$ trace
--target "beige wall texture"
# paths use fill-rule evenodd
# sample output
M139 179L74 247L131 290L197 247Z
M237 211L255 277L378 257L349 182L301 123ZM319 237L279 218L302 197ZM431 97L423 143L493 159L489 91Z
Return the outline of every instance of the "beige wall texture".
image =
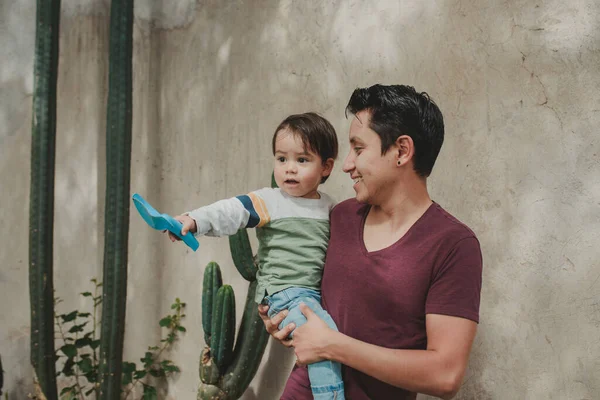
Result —
M374 1L368 0L294 1L288 0L196 1L137 0L134 34L134 105L131 191L141 193L160 210L174 214L270 184L270 139L276 125L289 114L313 110L324 114L338 130L342 155L324 189L340 201L353 195L350 178L341 172L341 162L348 149L344 108L353 88L378 83L405 83L430 93L445 114L446 140L429 184L432 198L470 226L481 240L485 265L479 330L459 399L600 399L600 215L600 3L596 0L506 0ZM58 312L86 306L78 293L89 289L89 279L101 275L105 171L104 154L108 53L108 0L63 0L59 71L55 223L55 288L64 301ZM28 229L31 117L35 6L32 0L0 1L0 158L2 267L0 271L0 351L6 372L5 387L10 399L25 399L32 382L29 360ZM232 265L227 239L203 239L197 254L149 229L132 210L130 222L128 299L125 356L133 361L161 337L157 322L177 296L189 304L184 324L189 330L168 355L183 371L161 387L163 399L194 399L199 381L197 366L203 342L201 322L201 283L204 266L213 259L221 263L224 281L235 287L238 312L244 300L246 284ZM243 399L278 399L293 361L293 354L275 343L270 343L258 374Z

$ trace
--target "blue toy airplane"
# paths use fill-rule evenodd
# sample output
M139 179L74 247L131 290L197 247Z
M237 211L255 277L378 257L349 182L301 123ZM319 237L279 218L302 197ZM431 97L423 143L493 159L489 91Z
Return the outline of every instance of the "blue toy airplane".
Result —
M192 233L188 232L185 236L181 235L182 224L168 214L160 213L156 210L144 199L140 195L136 193L132 197L134 203L139 213L149 226L157 230L167 230L169 231L181 239L195 252L199 247L199 243Z

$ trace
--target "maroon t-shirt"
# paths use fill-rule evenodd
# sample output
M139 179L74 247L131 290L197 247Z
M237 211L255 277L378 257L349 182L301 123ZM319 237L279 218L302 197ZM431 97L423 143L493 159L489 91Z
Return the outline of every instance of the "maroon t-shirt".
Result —
M482 271L482 260L479 242L471 230L434 202L400 240L385 249L371 252L366 251L363 239L364 222L370 206L359 203L353 198L337 205L331 213L331 234L322 283L322 299L324 307L330 314L342 333L365 342L392 349L426 349L427 341L425 320L426 314L441 314L465 318L478 322ZM417 394L387 384L349 367L343 367L346 398L350 400L401 399L415 399ZM290 400L308 400L312 397L306 368L294 368L281 399Z

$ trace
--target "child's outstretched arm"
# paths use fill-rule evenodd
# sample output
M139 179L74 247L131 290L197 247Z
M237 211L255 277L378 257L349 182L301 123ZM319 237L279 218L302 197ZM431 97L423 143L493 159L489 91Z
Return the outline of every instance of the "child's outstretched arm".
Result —
M245 208L239 198L231 198L222 200L175 217L174 218L183 224L181 234L185 235L188 231L192 232L195 236L201 235L212 236L227 236L235 234L239 229L247 227L250 215L249 211ZM176 241L181 239L169 232L169 237L172 242Z

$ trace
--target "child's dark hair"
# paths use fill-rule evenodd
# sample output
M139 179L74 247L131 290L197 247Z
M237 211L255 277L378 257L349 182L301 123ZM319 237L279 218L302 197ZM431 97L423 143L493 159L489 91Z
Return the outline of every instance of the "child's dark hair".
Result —
M302 140L305 150L309 150L319 155L324 164L330 158L336 160L338 153L338 142L336 132L334 128L329 121L318 114L313 112L291 115L281 122L275 131L272 140L272 150L275 155L275 146L278 132L286 129L299 136ZM328 176L322 178L321 183L323 183L327 180Z

